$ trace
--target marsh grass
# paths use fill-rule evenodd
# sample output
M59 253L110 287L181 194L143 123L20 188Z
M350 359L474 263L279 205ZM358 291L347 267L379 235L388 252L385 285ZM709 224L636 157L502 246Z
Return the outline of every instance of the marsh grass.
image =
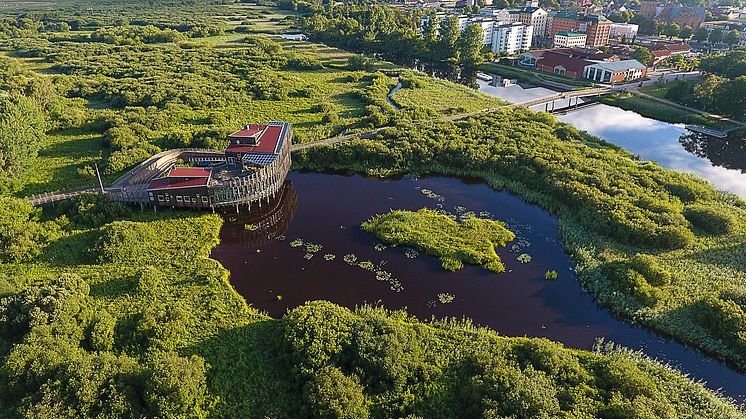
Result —
M493 272L503 272L505 268L495 250L496 246L504 246L515 238L514 234L507 229L504 224L498 221L477 218L470 216L464 217L462 221L458 222L433 210L423 208L416 212L396 210L372 218L362 224L363 230L374 235L383 242L395 245L411 246L426 253L440 258L444 269L454 271L463 267L463 263L480 265Z

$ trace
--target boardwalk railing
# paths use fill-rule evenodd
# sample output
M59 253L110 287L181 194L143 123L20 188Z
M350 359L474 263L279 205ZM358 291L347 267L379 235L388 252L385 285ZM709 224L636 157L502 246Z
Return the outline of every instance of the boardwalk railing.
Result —
M97 188L84 188L86 189L81 189L62 191L49 192L41 194L32 195L25 198L30 201L32 205L37 206L57 202L75 197L87 193L95 193L101 191Z

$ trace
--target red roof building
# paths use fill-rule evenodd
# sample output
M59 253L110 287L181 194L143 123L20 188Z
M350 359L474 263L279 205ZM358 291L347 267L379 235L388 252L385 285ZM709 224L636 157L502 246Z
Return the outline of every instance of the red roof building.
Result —
M207 168L187 167L178 167L170 170L167 176L170 177L205 177L209 178L211 174L211 169Z
M151 181L147 187L148 200L155 206L190 208L210 208L232 206L259 204L260 208L263 200L268 202L280 189L291 166L290 150L292 143L292 125L286 122L272 121L266 124L249 124L228 136L230 144L224 151L224 156L216 157L212 156L207 160L200 156L196 156L190 161L196 164L208 163L209 167L174 167L167 169L162 176Z

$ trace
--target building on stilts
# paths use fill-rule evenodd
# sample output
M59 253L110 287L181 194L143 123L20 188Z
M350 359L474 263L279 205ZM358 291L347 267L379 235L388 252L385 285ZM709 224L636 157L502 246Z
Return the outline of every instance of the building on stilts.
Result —
M213 151L189 149L165 152L150 165L161 165L161 169L155 169L156 175L149 179L146 187L138 189L136 185L130 184L113 197L135 197L143 188L145 193L141 195L147 203L156 207L203 209L233 208L238 211L240 206L255 207L266 206L280 190L290 169L291 163L292 125L287 122L272 121L266 124L249 124L228 136L229 144L222 154Z

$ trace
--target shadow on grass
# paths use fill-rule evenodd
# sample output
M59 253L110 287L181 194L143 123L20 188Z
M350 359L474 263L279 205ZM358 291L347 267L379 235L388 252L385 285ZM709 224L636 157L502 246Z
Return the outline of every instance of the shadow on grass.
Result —
M90 295L93 297L108 299L114 299L133 292L137 289L137 281L135 278L127 276L119 276L117 277L113 277L106 280L94 283L90 285Z
M50 243L39 258L39 261L50 265L59 267L66 266L72 266L84 264L92 264L96 263L96 257L94 251L95 246L100 236L99 230L87 230L89 231L78 232L62 237Z
M219 395L221 400L216 416L221 417L301 417L299 402L301 395L296 383L296 378L284 357L286 352L284 345L284 321L276 319L256 320L250 324L226 330L184 351L188 354L196 354L202 356L210 366L208 377L208 385L211 393Z
M726 246L704 250L693 254L692 257L699 262L708 264L712 264L746 273L746 242L734 245Z

